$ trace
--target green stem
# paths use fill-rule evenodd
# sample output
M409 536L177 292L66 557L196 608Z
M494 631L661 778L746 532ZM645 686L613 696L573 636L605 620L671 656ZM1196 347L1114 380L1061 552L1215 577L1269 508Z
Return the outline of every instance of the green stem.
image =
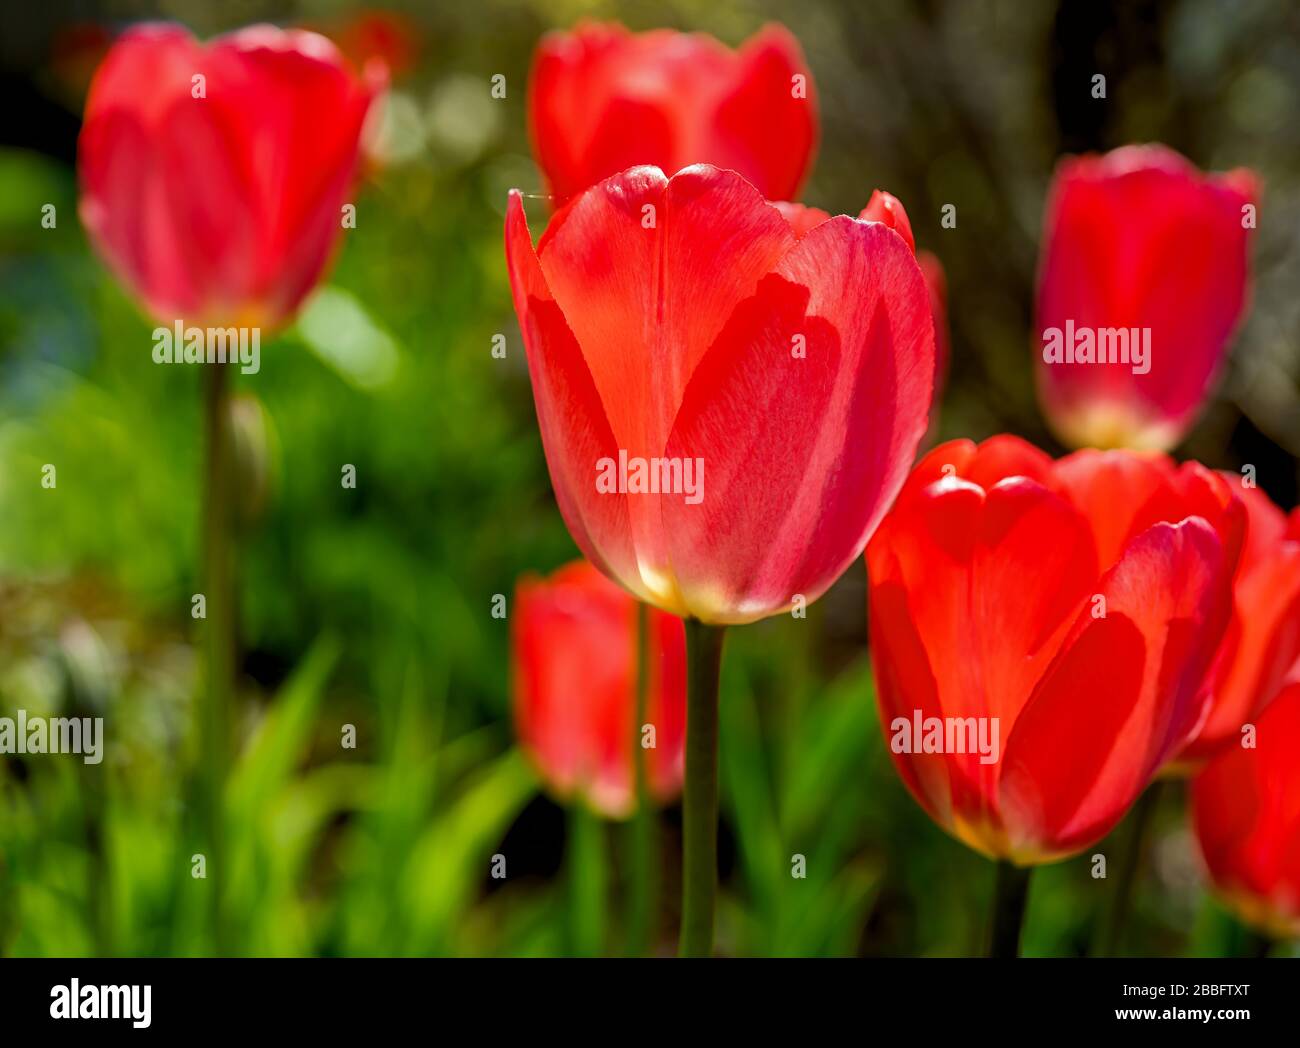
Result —
M725 628L689 619L685 621L687 668L687 724L685 780L683 804L683 890L679 954L684 957L709 956L712 951L717 861L718 700L721 659Z
M648 605L637 603L637 669L633 739L633 759L635 779L636 807L630 830L632 860L626 945L626 952L633 957L647 954L651 940L651 928L658 890L658 851L654 817L649 795L646 753L642 745L642 730L648 718L651 647Z
M1158 780L1149 785L1137 801L1121 828L1116 844L1114 863L1116 875L1093 943L1092 956L1105 957L1116 956L1122 944L1138 870L1155 811L1158 806L1162 783Z
M598 957L603 953L606 934L607 872L603 822L579 799L575 799L569 808L568 879L569 886L570 948L572 954L584 957Z
M201 768L200 777L200 821L205 840L206 876L209 888L212 940L215 951L222 956L231 950L224 903L229 875L225 852L223 803L231 746L231 707L233 702L236 649L234 631L234 468L226 366L211 363L204 368L205 469L204 474L202 547L206 626L205 645L206 679L199 710Z
M1019 957L1021 931L1027 900L1032 867L1018 867L1008 862L999 861L996 870L993 909L990 929L988 957Z

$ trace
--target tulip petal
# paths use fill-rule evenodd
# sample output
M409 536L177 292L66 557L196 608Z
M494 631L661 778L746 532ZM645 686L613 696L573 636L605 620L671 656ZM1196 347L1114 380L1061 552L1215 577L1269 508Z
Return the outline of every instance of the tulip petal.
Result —
M1028 701L1008 740L1001 782L1001 807L1014 846L1040 861L1085 847L1110 830L1159 768L1199 726L1206 707L1198 698L1202 676L1223 632L1230 600L1230 582L1218 536L1203 520L1193 517L1176 525L1158 524L1135 538L1098 585L1105 600L1104 615L1096 618L1096 604L1085 608L1056 660Z
M524 336L540 430L556 501L573 538L586 557L640 596L644 594L631 541L627 495L596 491L597 464L602 458L618 458L618 447L609 426L600 397L580 349L548 287L532 245L520 193L510 193L506 226L506 254L516 309Z
M717 137L716 154L700 157L720 167L732 168L748 176L768 199L796 199L812 160L816 145L817 111L813 85L797 41L783 26L768 25L741 47L735 86L719 103L714 121ZM797 76L803 77L804 96L795 94Z
M1235 634L1230 667L1223 680L1214 688L1211 713L1194 742L1182 755L1191 760L1207 755L1221 745L1238 739L1243 726L1257 714L1288 678L1300 659L1300 543L1281 544L1273 557L1242 579L1238 586L1234 619Z
M222 286L234 269L247 268L253 236L230 217L241 213L242 188L231 153L211 124L211 108L192 96L192 76L214 72L203 49L182 26L149 24L127 31L113 46L92 83L79 148L82 220L101 254L143 299L156 319L201 318L210 285Z
M797 594L815 600L858 554L902 485L925 426L933 375L933 330L923 278L905 243L886 228L841 216L815 228L798 242L750 301L739 307L690 380L667 447L670 458L702 458L706 469L702 502L693 505L680 498L661 499L675 576L693 614L707 621L746 622L789 607Z

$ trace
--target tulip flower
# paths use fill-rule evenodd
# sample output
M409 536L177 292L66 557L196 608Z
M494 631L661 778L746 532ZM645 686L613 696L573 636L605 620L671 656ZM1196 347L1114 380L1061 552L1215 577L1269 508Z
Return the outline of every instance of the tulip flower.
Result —
M1300 760L1300 683L1292 683L1270 702L1257 723L1253 747L1233 744L1214 757L1192 783L1192 819L1199 846L1215 886L1227 903L1242 919L1267 934L1281 938L1300 936Z
M540 41L534 57L528 92L528 119L535 155L553 194L561 201L609 176L635 166L654 165L671 174L691 164L707 163L739 172L768 199L794 199L809 169L817 137L816 95L797 41L782 26L768 25L734 52L708 35L667 30L633 33L620 25L583 22L569 32L551 32Z
M797 239L793 226L736 174L700 165L668 179L656 168L633 169L588 190L555 215L534 252L518 192L511 195L507 225L507 256L516 308L525 337L542 437L559 506L578 545L593 563L639 598L673 614L713 624L746 623L818 598L857 556L904 479L925 424L933 373L933 328L923 276L904 240L880 223L834 217Z
M1160 768L1198 728L1205 710L1200 684L1229 618L1232 578L1241 547L1245 513L1225 479L1192 463L1177 469L1162 456L1125 452L1082 451L1057 462L1015 437L995 437L979 445L954 440L924 457L868 547L871 639L879 705L897 768L909 790L941 827L986 856L1023 867L1073 855L1105 836Z
M933 326L924 278L904 237L883 223L838 216L802 233L738 174L699 164L669 178L652 166L625 171L581 193L557 212L534 250L519 193L511 193L506 224L506 260L530 366L541 436L559 508L578 546L598 568L645 602L687 619L688 709L682 952L705 953L710 949L716 857L716 707L723 627L776 614L819 597L858 555L902 483L926 425L934 369Z
M361 81L345 66L333 44L317 34L256 25L201 45L180 25L149 24L128 31L113 45L90 86L79 147L80 213L92 241L111 269L161 323L277 328L286 323L321 276L340 235L358 161L361 128L378 84Z
M361 129L377 85L360 81L345 67L332 43L314 34L254 26L201 45L180 25L152 24L129 30L112 46L92 80L79 144L80 214L94 246L110 268L163 328L206 333L204 384L203 594L206 618L206 686L195 708L203 756L192 799L206 833L205 853L220 885L227 863L222 849L223 799L229 755L236 665L234 515L236 471L228 367L243 362L227 349L234 328L241 347L260 344L261 330L284 326L322 275L339 235L357 164ZM214 950L228 951L223 892L216 892L211 911Z
M636 648L637 602L588 563L579 559L545 578L525 578L517 587L513 619L514 711L519 740L543 779L559 799L582 801L607 818L626 818L636 807L634 746L643 729L636 722L637 653ZM654 799L668 803L680 790L684 768L685 708L684 634L680 619L652 610L650 616L650 647L655 656L649 661L646 721L654 730L654 747L645 747L647 784Z
M1153 145L1125 147L1102 156L1084 156L1063 161L1055 175L1046 211L1037 305L1039 346L1035 349L1040 403L1055 433L1068 445L1167 449L1178 442L1193 422L1213 388L1249 296L1248 234L1255 224L1256 179L1244 169L1221 175L1204 175L1171 149Z
M1259 488L1242 486L1239 476L1225 474L1237 491L1247 512L1247 534L1235 580L1233 613L1215 664L1205 684L1208 710L1205 722L1179 755L1180 764L1194 764L1224 747L1239 741L1242 731L1263 709L1300 664L1300 508L1288 517Z

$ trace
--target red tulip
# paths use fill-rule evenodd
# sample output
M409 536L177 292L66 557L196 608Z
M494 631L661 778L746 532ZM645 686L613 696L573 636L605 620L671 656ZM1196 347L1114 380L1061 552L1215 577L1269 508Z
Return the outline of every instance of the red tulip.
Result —
M734 52L707 34L660 30L633 34L619 24L580 23L573 31L548 33L538 44L530 77L527 112L535 154L553 194L561 200L632 166L655 165L670 174L698 162L738 171L769 199L794 199L809 168L817 136L816 102L812 82L797 41L782 26L768 25Z
M1040 400L1055 433L1069 445L1166 449L1177 443L1193 422L1214 385L1231 338L1243 314L1248 292L1248 230L1254 226L1255 177L1248 171L1204 176L1179 155L1162 146L1131 146L1103 155L1064 160L1057 171L1047 206L1038 296L1038 334L1044 339L1036 350Z
M933 327L922 273L903 239L880 223L833 217L802 237L737 174L702 165L667 178L656 168L632 169L589 189L556 214L534 252L518 192L511 195L505 242L515 304L527 347L540 428L557 500L575 541L591 561L634 594L668 612L715 624L750 622L820 596L857 556L902 483L926 424L933 373Z
M321 276L337 238L357 165L359 136L376 86L361 82L344 66L333 44L314 34L257 25L200 45L182 26L152 23L127 32L114 44L90 87L80 142L81 215L95 245L119 278L140 297L157 320L274 328L286 322Z
M1200 684L1229 616L1232 577L1244 529L1244 512L1223 478L1192 463L1177 470L1164 457L1125 452L1082 452L1057 462L1015 437L995 437L978 446L966 440L941 445L922 460L868 548L871 640L881 713L902 779L929 814L947 830L980 853L1026 865L1074 854L1107 834L1154 775L1198 727L1205 710ZM936 751L932 731L937 723L943 733Z
M1258 488L1240 486L1240 477L1225 474L1236 486L1248 514L1247 536L1235 579L1233 615L1206 687L1211 709L1203 726L1180 756L1185 761L1196 761L1239 739L1243 727L1257 716L1300 662L1300 509L1289 518Z
M1233 745L1214 758L1194 781L1192 789L1192 816L1197 839L1214 883L1229 905L1246 921L1278 937L1300 936L1300 760L1300 683L1292 683L1271 702L1258 721L1254 748Z
M626 817L636 808L634 750L639 731L635 719L637 695L637 603L584 560L563 567L546 579L526 578L517 587L512 639L514 662L514 711L519 738L543 778L560 798L578 797L607 817ZM674 617L650 610L650 643L652 652L646 721L655 728L655 745L644 749L648 786L656 800L669 801L680 791L684 767L685 711L684 629Z

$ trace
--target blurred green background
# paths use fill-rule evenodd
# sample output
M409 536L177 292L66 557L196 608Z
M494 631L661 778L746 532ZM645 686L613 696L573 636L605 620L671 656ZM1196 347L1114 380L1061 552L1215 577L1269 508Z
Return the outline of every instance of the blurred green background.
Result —
M1300 423L1300 8L1287 0L1147 2L751 2L603 3L392 3L412 59L394 78L385 162L363 187L335 269L294 328L263 349L261 374L240 378L246 421L268 447L240 537L241 747L227 803L233 865L229 904L237 953L286 955L538 955L624 948L629 829L606 825L571 863L570 820L543 792L512 739L506 621L490 617L491 601L525 571L548 570L576 555L550 491L500 248L506 190L541 191L524 130L525 77L536 37L585 16L709 31L736 45L767 20L783 20L802 42L819 92L823 140L804 202L855 215L878 185L904 200L921 246L947 267L953 351L939 437L1019 433L1055 451L1034 403L1029 336L1043 195L1061 153L1164 140L1206 168L1254 167L1264 178L1253 307L1218 397L1181 453L1225 469L1255 463L1261 484L1286 507L1296 502ZM151 328L91 253L76 217L75 141L86 80L110 33L141 17L179 18L203 36L262 19L343 33L362 9L338 3L48 3L5 7L0 52L6 103L0 183L0 714L88 710L107 719L105 762L0 755L0 955L203 954L213 950L205 924L211 882L189 876L197 836L183 801L197 746L191 730L199 632L189 613L198 562L199 374L149 365ZM875 709L866 647L864 570L858 565L802 621L784 617L730 632L722 698L721 953L744 955L964 955L981 950L993 868L937 829L908 796L890 765ZM1234 953L1250 945L1206 893L1177 787L1163 792L1124 944L1133 953ZM1104 894L1086 855L1038 871L1031 894L1024 952L1046 956L1085 953ZM653 950L674 951L681 816L661 812L661 902ZM940 208L956 205L957 228L940 229ZM40 487L43 464L57 465L57 488ZM1093 74L1107 76L1107 99L1091 98ZM507 77L507 98L492 100L489 79ZM490 877L492 855L506 855L507 878ZM57 229L40 227L45 203L56 205ZM343 465L356 466L356 490L340 487ZM344 724L356 726L357 749L339 745ZM791 877L793 855L806 856L806 879ZM490 355L495 334L506 335L506 359Z

